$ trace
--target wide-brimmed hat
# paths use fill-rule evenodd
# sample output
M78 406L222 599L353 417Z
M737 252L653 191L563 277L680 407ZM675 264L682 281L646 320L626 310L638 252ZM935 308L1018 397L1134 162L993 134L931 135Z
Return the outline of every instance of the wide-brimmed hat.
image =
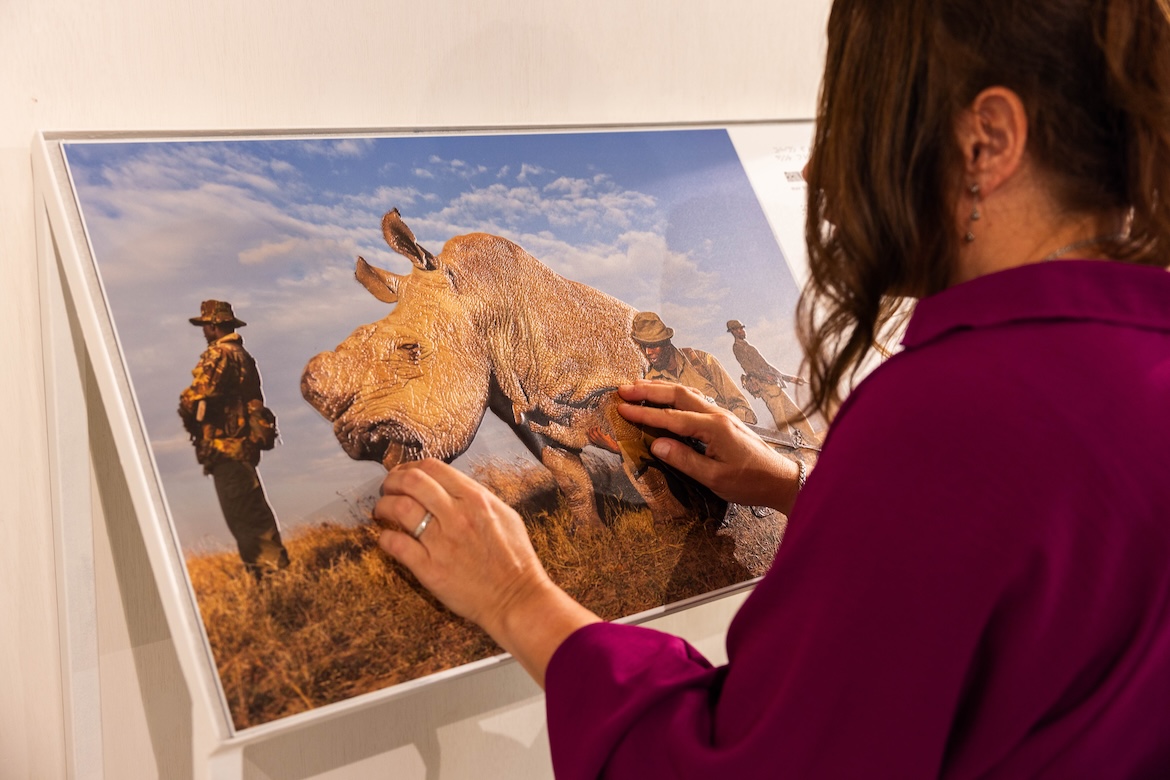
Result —
M744 325L738 320L733 319L726 322L726 326L728 332L738 329L744 329Z
M641 312L634 316L631 335L634 341L642 345L649 345L667 341L673 337L674 333L673 329L665 326L658 314L651 312Z
M247 323L236 318L229 302L214 300L206 300L201 303L201 312L199 317L189 318L190 323L197 326L209 324L219 325L226 324L232 327L243 327Z

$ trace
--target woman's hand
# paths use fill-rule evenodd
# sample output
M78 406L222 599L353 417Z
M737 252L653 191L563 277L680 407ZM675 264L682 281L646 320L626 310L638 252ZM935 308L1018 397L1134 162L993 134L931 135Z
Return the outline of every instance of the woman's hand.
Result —
M472 479L440 461L426 460L404 464L390 471L382 486L383 495L374 507L374 517L385 529L378 540L382 549L411 570L419 582L456 613L480 625L506 650L512 653L542 686L547 663L560 643L579 627L600 620L551 582L534 551L520 515ZM429 512L430 518L417 539L413 534Z
M619 387L619 394L627 403L617 406L619 413L630 422L668 432L672 436L658 436L651 446L651 453L666 464L704 484L724 500L752 506L769 506L787 515L795 501L799 468L795 462L779 454L731 413L709 402L693 389L674 383L640 380L636 384ZM678 439L692 439L702 443L706 450L702 453Z

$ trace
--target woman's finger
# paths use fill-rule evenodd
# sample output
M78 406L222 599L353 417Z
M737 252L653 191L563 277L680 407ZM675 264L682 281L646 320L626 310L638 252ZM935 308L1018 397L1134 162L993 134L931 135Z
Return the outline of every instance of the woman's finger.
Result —
M412 467L422 470L446 491L453 499L461 499L475 494L483 488L480 484L469 476L442 461L432 458L406 464L402 467Z
M427 510L417 501L409 496L398 494L389 494L381 497L375 502L373 513L374 520L384 527L399 528L410 531L409 520L419 520Z
M431 513L432 519L426 533L436 536L443 533L441 518L454 518L454 498L442 485L423 469L399 467L391 471L383 481L382 496L374 505L373 519L384 527L402 529L412 534L427 513Z
M380 498L375 504L373 511L373 520L384 529L398 532L415 540L421 542L424 534L433 542L444 533L443 525L436 514L421 507L418 502L408 496L393 495ZM420 532L419 528L426 522L425 528Z
M441 513L450 508L453 495L447 486L441 483L427 466L427 460L403 464L392 469L387 475L382 484L382 492L383 496L396 495L404 495L414 499L426 510Z
M700 453L685 443L669 437L658 437L651 445L651 453L666 465L704 484L709 484L715 476L718 464L710 458Z
M630 404L620 404L616 407L620 415L629 421L636 424L664 430L679 437L696 439L705 443L709 443L718 418L712 412L702 412L684 411L676 409Z
M682 411L703 412L710 412L720 409L717 405L709 401L694 389L675 383L656 381L638 380L632 385L623 385L618 388L619 395L624 399L631 402L645 401L656 405L673 407Z
M417 572L420 566L426 565L430 559L430 552L424 545L407 533L391 529L387 529L380 534L378 542L380 548L397 560L413 572Z
M479 497L484 490L481 484L462 472L439 460L431 458L418 461L412 461L396 467L391 473L398 471L406 472L416 470L424 474L444 492L449 507L453 508L459 503ZM445 512L447 507L442 507L438 510L428 506L432 511Z

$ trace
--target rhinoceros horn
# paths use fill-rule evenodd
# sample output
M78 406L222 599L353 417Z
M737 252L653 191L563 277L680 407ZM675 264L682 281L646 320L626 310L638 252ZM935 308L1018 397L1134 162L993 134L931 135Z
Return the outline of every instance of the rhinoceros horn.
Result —
M355 275L356 279L376 298L385 303L395 303L398 298L398 287L403 277L388 271L372 266L360 256L356 260Z
M397 252L411 260L416 266L425 271L433 270L438 266L433 254L418 244L413 233L402 220L398 209L395 208L385 214L382 221L382 229L384 237L388 245Z

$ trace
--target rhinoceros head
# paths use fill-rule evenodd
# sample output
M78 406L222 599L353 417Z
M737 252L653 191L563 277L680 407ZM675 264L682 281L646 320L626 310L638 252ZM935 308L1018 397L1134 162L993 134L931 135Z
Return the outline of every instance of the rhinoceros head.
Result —
M395 208L383 218L383 231L389 245L416 265L409 275L398 275L369 265L362 257L357 259L356 278L378 299L395 307L383 320L359 327L333 351L321 353L308 362L300 382L305 399L333 424L335 436L351 458L381 461L388 469L406 460L433 457L449 460L469 447L486 409L491 371L483 344L473 328L466 308L439 259L417 244Z

